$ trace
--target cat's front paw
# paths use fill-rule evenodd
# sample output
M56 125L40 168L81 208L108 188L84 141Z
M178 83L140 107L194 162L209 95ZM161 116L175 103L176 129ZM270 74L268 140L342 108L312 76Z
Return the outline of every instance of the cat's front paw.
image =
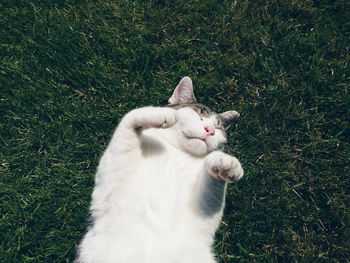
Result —
M130 126L137 129L158 128L168 128L172 126L177 122L178 118L178 114L177 110L170 108L164 107L166 108L156 107L146 107L142 108L136 109L130 112L124 117L123 122Z
M178 120L178 114L177 110L170 108L162 108L162 110L161 110L157 125L154 125L154 127L164 128L168 128L174 125Z
M244 172L240 163L237 158L234 157L219 151L214 151L207 156L205 160L206 167L210 175L217 179L220 179L230 183L240 180L243 176Z

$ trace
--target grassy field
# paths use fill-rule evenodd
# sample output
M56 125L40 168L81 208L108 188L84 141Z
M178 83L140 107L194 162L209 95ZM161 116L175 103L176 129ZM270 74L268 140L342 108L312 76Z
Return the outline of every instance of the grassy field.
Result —
M218 111L233 109L241 112L241 119L231 134L228 150L242 161L247 175L236 185L230 186L223 223L217 235L216 250L220 262L350 262L350 111L349 66L350 8L349 1L305 0L276 1L154 0L139 1L85 0L0 0L0 258L0 262L9 263L73 262L76 247L86 228L86 219L96 165L120 118L133 108L148 105L164 105L180 78L187 75L193 78L197 99Z

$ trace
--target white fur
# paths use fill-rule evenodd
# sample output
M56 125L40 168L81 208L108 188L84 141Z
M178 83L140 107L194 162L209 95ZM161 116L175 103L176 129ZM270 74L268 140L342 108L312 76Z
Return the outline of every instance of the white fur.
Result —
M225 142L225 135L217 128L214 135L208 136L203 128L206 124L215 127L216 117L202 118L188 106L177 110L170 108L145 107L131 111L123 118L115 132L111 141L101 159L97 170L95 186L90 209L93 223L80 244L76 263L216 263L211 247L215 232L219 225L223 212L226 181L231 182L239 179L244 175L239 161L235 158L215 150L220 144Z

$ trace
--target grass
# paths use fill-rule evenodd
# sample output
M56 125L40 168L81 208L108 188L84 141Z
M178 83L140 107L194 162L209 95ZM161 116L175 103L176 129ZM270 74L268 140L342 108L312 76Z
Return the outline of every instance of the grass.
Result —
M228 150L242 161L247 175L238 184L229 187L225 217L218 233L215 248L220 262L350 262L350 174L349 15L350 6L346 0L284 1L149 0L145 1L79 0L64 1L42 0L3 0L0 4L0 121L0 262L12 263L27 262L72 262L77 244L85 231L87 211L97 162L121 116L135 107L165 104L179 78L186 75L193 77L197 99L218 111L237 109L242 117L231 136Z

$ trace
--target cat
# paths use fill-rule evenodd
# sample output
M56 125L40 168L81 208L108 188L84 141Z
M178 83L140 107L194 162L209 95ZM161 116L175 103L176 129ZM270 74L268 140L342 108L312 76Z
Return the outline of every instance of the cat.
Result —
M218 150L226 141L226 130L239 116L239 112L231 111L217 114L202 104L198 104L194 95L192 81L189 77L183 77L169 99L169 105L162 107L146 107L132 110L122 118L113 136L98 165L90 209L91 217L91 225L79 246L75 263L213 263L217 262L212 251L212 243L223 214L226 184L237 181L242 177L244 172L240 163L236 158Z

